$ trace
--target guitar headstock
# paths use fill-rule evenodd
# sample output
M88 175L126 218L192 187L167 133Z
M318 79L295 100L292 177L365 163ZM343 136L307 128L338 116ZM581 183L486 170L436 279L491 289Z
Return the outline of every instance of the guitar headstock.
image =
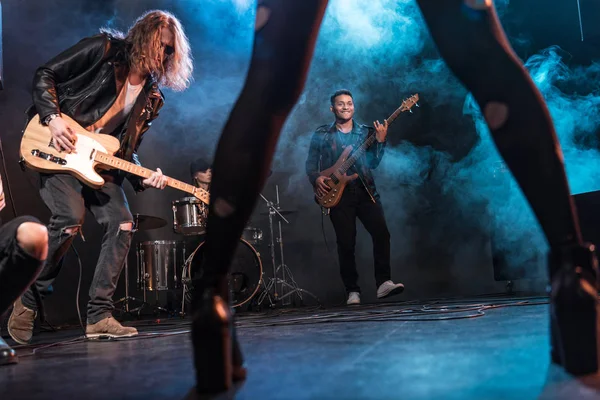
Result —
M195 187L193 192L192 194L198 199L204 203L208 205L209 204L210 194L209 192L201 188Z
M400 110L404 112L405 111L411 111L411 108L416 105L418 107L419 96L418 93L416 93L403 101L400 107Z

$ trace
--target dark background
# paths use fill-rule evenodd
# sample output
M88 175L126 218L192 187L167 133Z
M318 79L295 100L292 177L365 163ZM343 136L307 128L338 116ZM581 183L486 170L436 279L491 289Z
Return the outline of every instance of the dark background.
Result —
M323 239L321 213L312 200L312 191L303 171L311 131L332 120L327 101L333 91L343 86L354 93L358 120L367 123L387 117L409 95L418 91L423 101L413 115L402 115L389 131L389 149L376 175L392 237L393 278L406 284L404 299L481 294L504 290L504 283L494 281L489 238L494 234L496 247L507 253L511 268L527 268L530 279L517 281L516 289L542 291L546 274L541 259L546 245L518 189L504 170L476 111L470 108L466 93L441 62L412 1L331 1L322 29L306 89L283 132L272 175L262 194L274 201L277 184L283 208L297 210L283 230L286 260L300 286L314 293L329 305L346 300L338 272L334 232L326 219L324 225L330 252ZM6 164L3 173L18 215L31 214L47 223L49 214L38 194L38 175L20 170L17 161L24 111L31 101L31 80L36 67L83 37L96 33L102 25L125 31L143 11L156 8L172 11L181 19L191 41L195 62L195 81L190 89L182 93L166 92L166 105L146 136L139 155L146 168L160 167L167 175L189 181L189 164L196 156L211 156L221 129L240 90L248 64L252 43L253 3L248 1L186 0L105 0L92 2L75 0L2 0L3 89L0 93L0 131ZM596 124L597 67L600 7L594 0L580 0L585 41L581 41L577 1L510 0L496 3L513 47L524 61L542 53L536 75L553 113L568 162L575 160L568 175L575 192L597 190L595 167L598 162ZM132 212L162 217L169 222L165 228L135 234L134 243L150 240L182 240L172 229L171 202L186 195L173 189L136 194L126 185ZM76 321L75 303L79 264L71 251L55 286L56 294L46 301L48 318L55 323ZM84 310L102 233L94 218L87 218L83 228L86 241L76 240L83 266L81 305ZM375 300L370 237L359 227L357 255L364 301ZM261 200L250 225L261 228L268 240L268 219L258 213L266 210ZM266 276L272 275L269 250L265 242L259 247ZM136 281L134 246L129 256L131 282ZM11 199L2 216L6 220L12 217ZM544 51L550 46L561 46L553 52L559 59ZM115 298L125 293L122 279ZM550 80L540 75L548 64Z

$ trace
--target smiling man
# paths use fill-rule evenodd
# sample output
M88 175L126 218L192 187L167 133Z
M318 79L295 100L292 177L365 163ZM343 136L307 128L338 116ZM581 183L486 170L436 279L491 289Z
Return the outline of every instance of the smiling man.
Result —
M385 298L402 292L405 286L400 283L396 284L391 279L390 254L390 236L372 172L380 163L384 154L388 126L386 121L382 124L375 120L373 128L357 123L354 119L354 100L350 91L343 89L335 92L330 99L330 111L334 114L335 120L332 124L320 126L313 135L306 164L306 172L318 195L322 196L330 190L326 176L321 176L319 172L333 166L348 145L356 149L369 135L376 135L376 141L348 172L356 178L347 185L338 204L331 208L329 214L336 233L340 273L348 295L347 305L360 304L361 289L358 284L358 275L355 258L356 236L356 218L358 218L371 236L373 243L375 278L377 288L377 298Z

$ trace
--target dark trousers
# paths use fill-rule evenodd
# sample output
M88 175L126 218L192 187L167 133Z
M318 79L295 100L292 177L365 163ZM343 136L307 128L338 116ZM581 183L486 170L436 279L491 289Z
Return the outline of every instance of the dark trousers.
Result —
M361 292L358 283L358 275L355 258L356 236L356 218L358 218L371 236L373 243L373 249L375 280L377 287L386 281L391 279L390 262L390 236L385 219L382 206L379 202L374 203L361 182L353 182L347 186L338 205L330 210L330 217L336 233L338 254L341 276L347 292Z
M122 186L112 182L106 182L100 190L94 190L84 185L75 178L66 174L56 174L52 175L42 175L42 186L40 192L42 198L52 214L48 227L49 247L47 262L35 284L42 298L52 292L52 285L61 270L63 258L76 234L67 232L69 228L80 230L87 207L104 230L100 253L89 292L90 298L87 309L87 324L93 324L111 316L114 307L112 298L127 255L131 244L132 232L121 230L120 224L133 221ZM25 306L33 310L37 309L33 292L29 289L23 294L22 301Z
M0 315L2 315L9 307L29 286L35 278L44 261L39 260L26 253L18 244L17 239L17 231L20 225L26 222L31 222L40 223L35 217L23 216L14 219L4 225L0 229Z

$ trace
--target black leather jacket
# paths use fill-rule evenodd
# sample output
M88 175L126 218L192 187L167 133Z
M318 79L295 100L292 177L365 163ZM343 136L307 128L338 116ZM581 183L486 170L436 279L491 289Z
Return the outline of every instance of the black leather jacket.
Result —
M335 123L324 125L317 128L312 137L305 166L307 175L311 184L315 186L316 179L320 176L320 171L324 170L334 165L344 150L337 139L337 129ZM376 188L372 170L378 167L385 152L386 142L381 143L375 142L357 162L350 173L358 172L360 178L359 182L362 184L375 201L379 201L379 195ZM349 137L355 149L369 136L375 134L375 129L371 127L353 121L353 128Z
M37 112L42 122L48 115L55 113L67 114L84 127L90 126L102 117L115 101L129 74L127 45L123 40L115 38L103 33L85 39L55 57L37 69L33 83L33 105L28 111L28 121ZM156 82L150 76L146 81L144 87L125 122L111 134L120 140L121 145L116 156L140 165L137 153L143 135L149 128L164 103L164 97ZM121 172L111 174L121 180L124 175L129 179L137 192L143 190L141 178Z

